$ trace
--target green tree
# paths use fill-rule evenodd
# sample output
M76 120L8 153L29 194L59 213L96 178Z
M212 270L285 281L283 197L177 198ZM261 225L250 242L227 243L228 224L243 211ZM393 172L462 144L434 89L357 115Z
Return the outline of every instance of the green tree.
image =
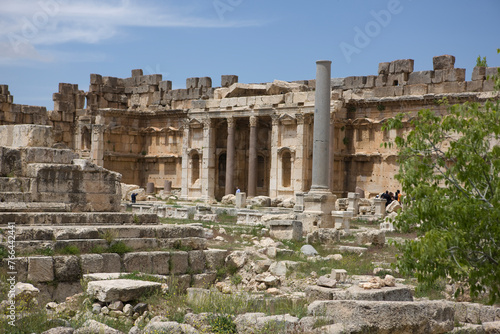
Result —
M476 66L479 67L487 67L487 64L486 57L483 57L482 60L480 54L476 60Z
M489 294L491 304L500 298L500 104L498 99L481 104L476 103L448 106L448 113L443 117L428 109L422 110L415 116L401 114L390 120L384 125L384 130L400 128L406 120L412 128L405 136L394 139L398 149L399 172L395 177L401 182L406 206L394 222L402 231L414 230L418 231L418 238L400 245L397 265L402 273L415 275L420 282L430 284L441 278L449 278L453 281L465 283L469 286L471 295L476 296L485 292Z

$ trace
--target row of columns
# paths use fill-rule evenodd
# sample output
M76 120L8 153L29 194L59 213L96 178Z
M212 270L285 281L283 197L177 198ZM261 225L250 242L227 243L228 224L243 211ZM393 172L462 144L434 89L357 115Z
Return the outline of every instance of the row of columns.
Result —
M256 196L257 174L257 130L258 118L255 116L250 116L249 121L250 126L249 151L248 181L247 196L252 197ZM227 128L227 141L226 164L226 171L225 194L233 194L235 190L234 180L235 162L235 119L231 117L227 119L228 130Z

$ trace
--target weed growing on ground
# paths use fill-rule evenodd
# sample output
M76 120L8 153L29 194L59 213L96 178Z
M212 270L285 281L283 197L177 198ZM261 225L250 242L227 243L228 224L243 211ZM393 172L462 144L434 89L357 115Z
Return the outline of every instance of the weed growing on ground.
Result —
M232 316L225 314L210 314L207 318L208 323L210 326L213 333L222 334L228 334L237 333L236 329L236 325L233 321Z
M420 283L416 286L415 291L415 298L429 298L430 300L434 300L443 299L443 294L441 294L445 291L446 285L446 281L442 279L436 281L432 283Z
M122 241L118 241L111 244L107 251L110 253L116 253L122 255L129 252L132 252L133 250L132 248L128 246Z
M77 246L73 245L66 245L65 247L57 251L57 253L64 255L78 255L80 254L80 250Z

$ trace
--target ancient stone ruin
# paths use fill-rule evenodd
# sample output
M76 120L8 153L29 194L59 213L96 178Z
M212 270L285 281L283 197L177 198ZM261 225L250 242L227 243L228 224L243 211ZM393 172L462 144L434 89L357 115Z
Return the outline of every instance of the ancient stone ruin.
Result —
M500 326L500 308L455 300L452 293L461 286L447 284L440 301L415 296L413 280L405 280L391 267L387 241L398 242L409 236L397 232L389 219L405 208L397 201L388 206L375 194L400 187L393 177L396 172L396 150L379 145L401 133L381 131L383 122L397 113L429 108L442 115L447 110L436 101L446 97L451 104L499 98L487 76L497 73L497 68L474 68L471 81L465 81L465 69L454 68L455 57L446 55L433 58L434 70L414 72L411 58L379 64L378 75L341 78L330 78L330 61L318 61L316 80L251 84L239 83L236 75L222 75L220 87L213 87L211 78L187 78L186 89L172 89L172 81L162 81L161 75L143 75L142 70L132 70L132 77L124 79L91 74L88 93L71 84L60 84L58 93L53 94L54 110L15 104L6 85L0 86L0 242L3 271L14 260L15 282L12 295L0 303L0 321L8 320L10 300L19 305L17 319L29 316L28 312L44 311L52 328L43 333L123 333L104 324L115 320L125 325L130 334L219 332L212 319L223 319L233 333L441 333L498 333ZM144 301L152 294L170 302L181 294L183 302L168 311ZM237 314L221 313L217 308L239 303L246 308ZM3 250L15 249L15 259L4 256ZM368 262L369 272L353 274ZM138 193L138 203L130 203L130 193ZM202 304L209 302L209 311L198 312ZM283 303L290 306L287 311L275 312ZM68 319L80 325L73 329ZM353 262L349 270L340 267Z

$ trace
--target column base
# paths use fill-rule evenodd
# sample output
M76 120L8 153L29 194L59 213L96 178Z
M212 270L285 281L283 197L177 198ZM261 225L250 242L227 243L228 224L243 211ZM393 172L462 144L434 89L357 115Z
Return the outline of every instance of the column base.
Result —
M335 204L337 197L327 190L319 189L312 189L310 192L304 195L303 227L305 232L309 233L319 228L334 228L334 221L331 212L335 210Z

